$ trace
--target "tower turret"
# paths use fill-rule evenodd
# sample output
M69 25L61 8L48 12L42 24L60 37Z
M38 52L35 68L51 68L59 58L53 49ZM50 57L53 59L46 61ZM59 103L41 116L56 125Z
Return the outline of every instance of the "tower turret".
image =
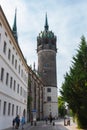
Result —
M56 37L52 31L49 31L48 21L47 18L47 13L46 15L45 24L44 29L45 30L40 32L38 37L37 38L37 52L43 49L48 49L53 50L57 52L56 45Z
M40 77L44 84L44 117L46 116L50 116L49 115L51 112L53 116L58 115L57 94L57 83L56 66L56 55L57 51L56 44L56 39L57 39L53 32L51 31L49 31L49 27L47 18L47 14L46 13L45 22L44 31L42 31L40 32L38 37L37 38L37 45L38 61L38 72Z

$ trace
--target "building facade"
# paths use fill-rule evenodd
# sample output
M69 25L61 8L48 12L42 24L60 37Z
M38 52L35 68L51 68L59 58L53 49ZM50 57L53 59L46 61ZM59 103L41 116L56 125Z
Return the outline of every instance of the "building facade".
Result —
M56 69L56 55L57 51L56 44L56 37L52 31L49 31L48 21L47 18L47 14L46 16L44 30L45 31L41 31L41 32L37 38L37 45L38 61L38 72L41 79L44 84L43 95L44 95L43 100L43 108L44 118L48 116L50 115L48 114L52 114L53 117L58 116L58 110L57 93L57 77L56 72L57 74Z
M29 93L28 94L31 100L29 101L32 101L28 104L30 105L29 108L29 113L28 111L29 115L28 113L29 117L29 120L32 120L34 112L35 114L36 112L36 118L37 120L41 120L43 117L43 84L41 80L35 72L29 67L29 71L28 84L29 92L28 90Z
M24 115L27 121L27 98L28 80L28 67L25 59L20 49L18 44L16 22L16 13L15 16L13 29L12 31L7 20L1 7L0 5L0 130L7 128L12 126L12 123L13 117L14 119L17 114L20 116Z

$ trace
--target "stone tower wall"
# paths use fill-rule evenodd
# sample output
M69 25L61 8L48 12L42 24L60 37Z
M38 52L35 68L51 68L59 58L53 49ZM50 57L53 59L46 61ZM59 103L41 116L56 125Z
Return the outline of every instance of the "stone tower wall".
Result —
M43 49L45 50L40 50L38 53L38 64L39 62L38 67L39 74L42 79L43 83L44 81L45 86L50 86L57 87L56 71L56 52L53 50Z

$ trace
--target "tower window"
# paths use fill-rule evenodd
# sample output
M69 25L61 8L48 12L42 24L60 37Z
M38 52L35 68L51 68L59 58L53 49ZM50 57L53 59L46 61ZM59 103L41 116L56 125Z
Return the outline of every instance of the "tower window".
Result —
M51 92L51 88L47 88L47 92Z
M49 67L49 64L47 63L43 66L45 67Z
M49 95L47 98L48 103L49 102L51 102L51 97Z

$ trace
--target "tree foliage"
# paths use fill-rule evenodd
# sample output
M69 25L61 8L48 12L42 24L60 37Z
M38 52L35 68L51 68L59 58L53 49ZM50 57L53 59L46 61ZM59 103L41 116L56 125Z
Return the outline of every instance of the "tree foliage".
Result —
M78 124L80 128L87 128L87 43L84 36L83 37L82 35L81 40L79 47L77 51L77 53L73 58L72 65L69 72L64 76L64 83L62 85L61 94L64 99L69 105L69 106L72 110L73 112L77 117Z
M60 95L58 98L58 109L59 115L60 117L64 117L66 113L65 104L65 103L62 97Z

